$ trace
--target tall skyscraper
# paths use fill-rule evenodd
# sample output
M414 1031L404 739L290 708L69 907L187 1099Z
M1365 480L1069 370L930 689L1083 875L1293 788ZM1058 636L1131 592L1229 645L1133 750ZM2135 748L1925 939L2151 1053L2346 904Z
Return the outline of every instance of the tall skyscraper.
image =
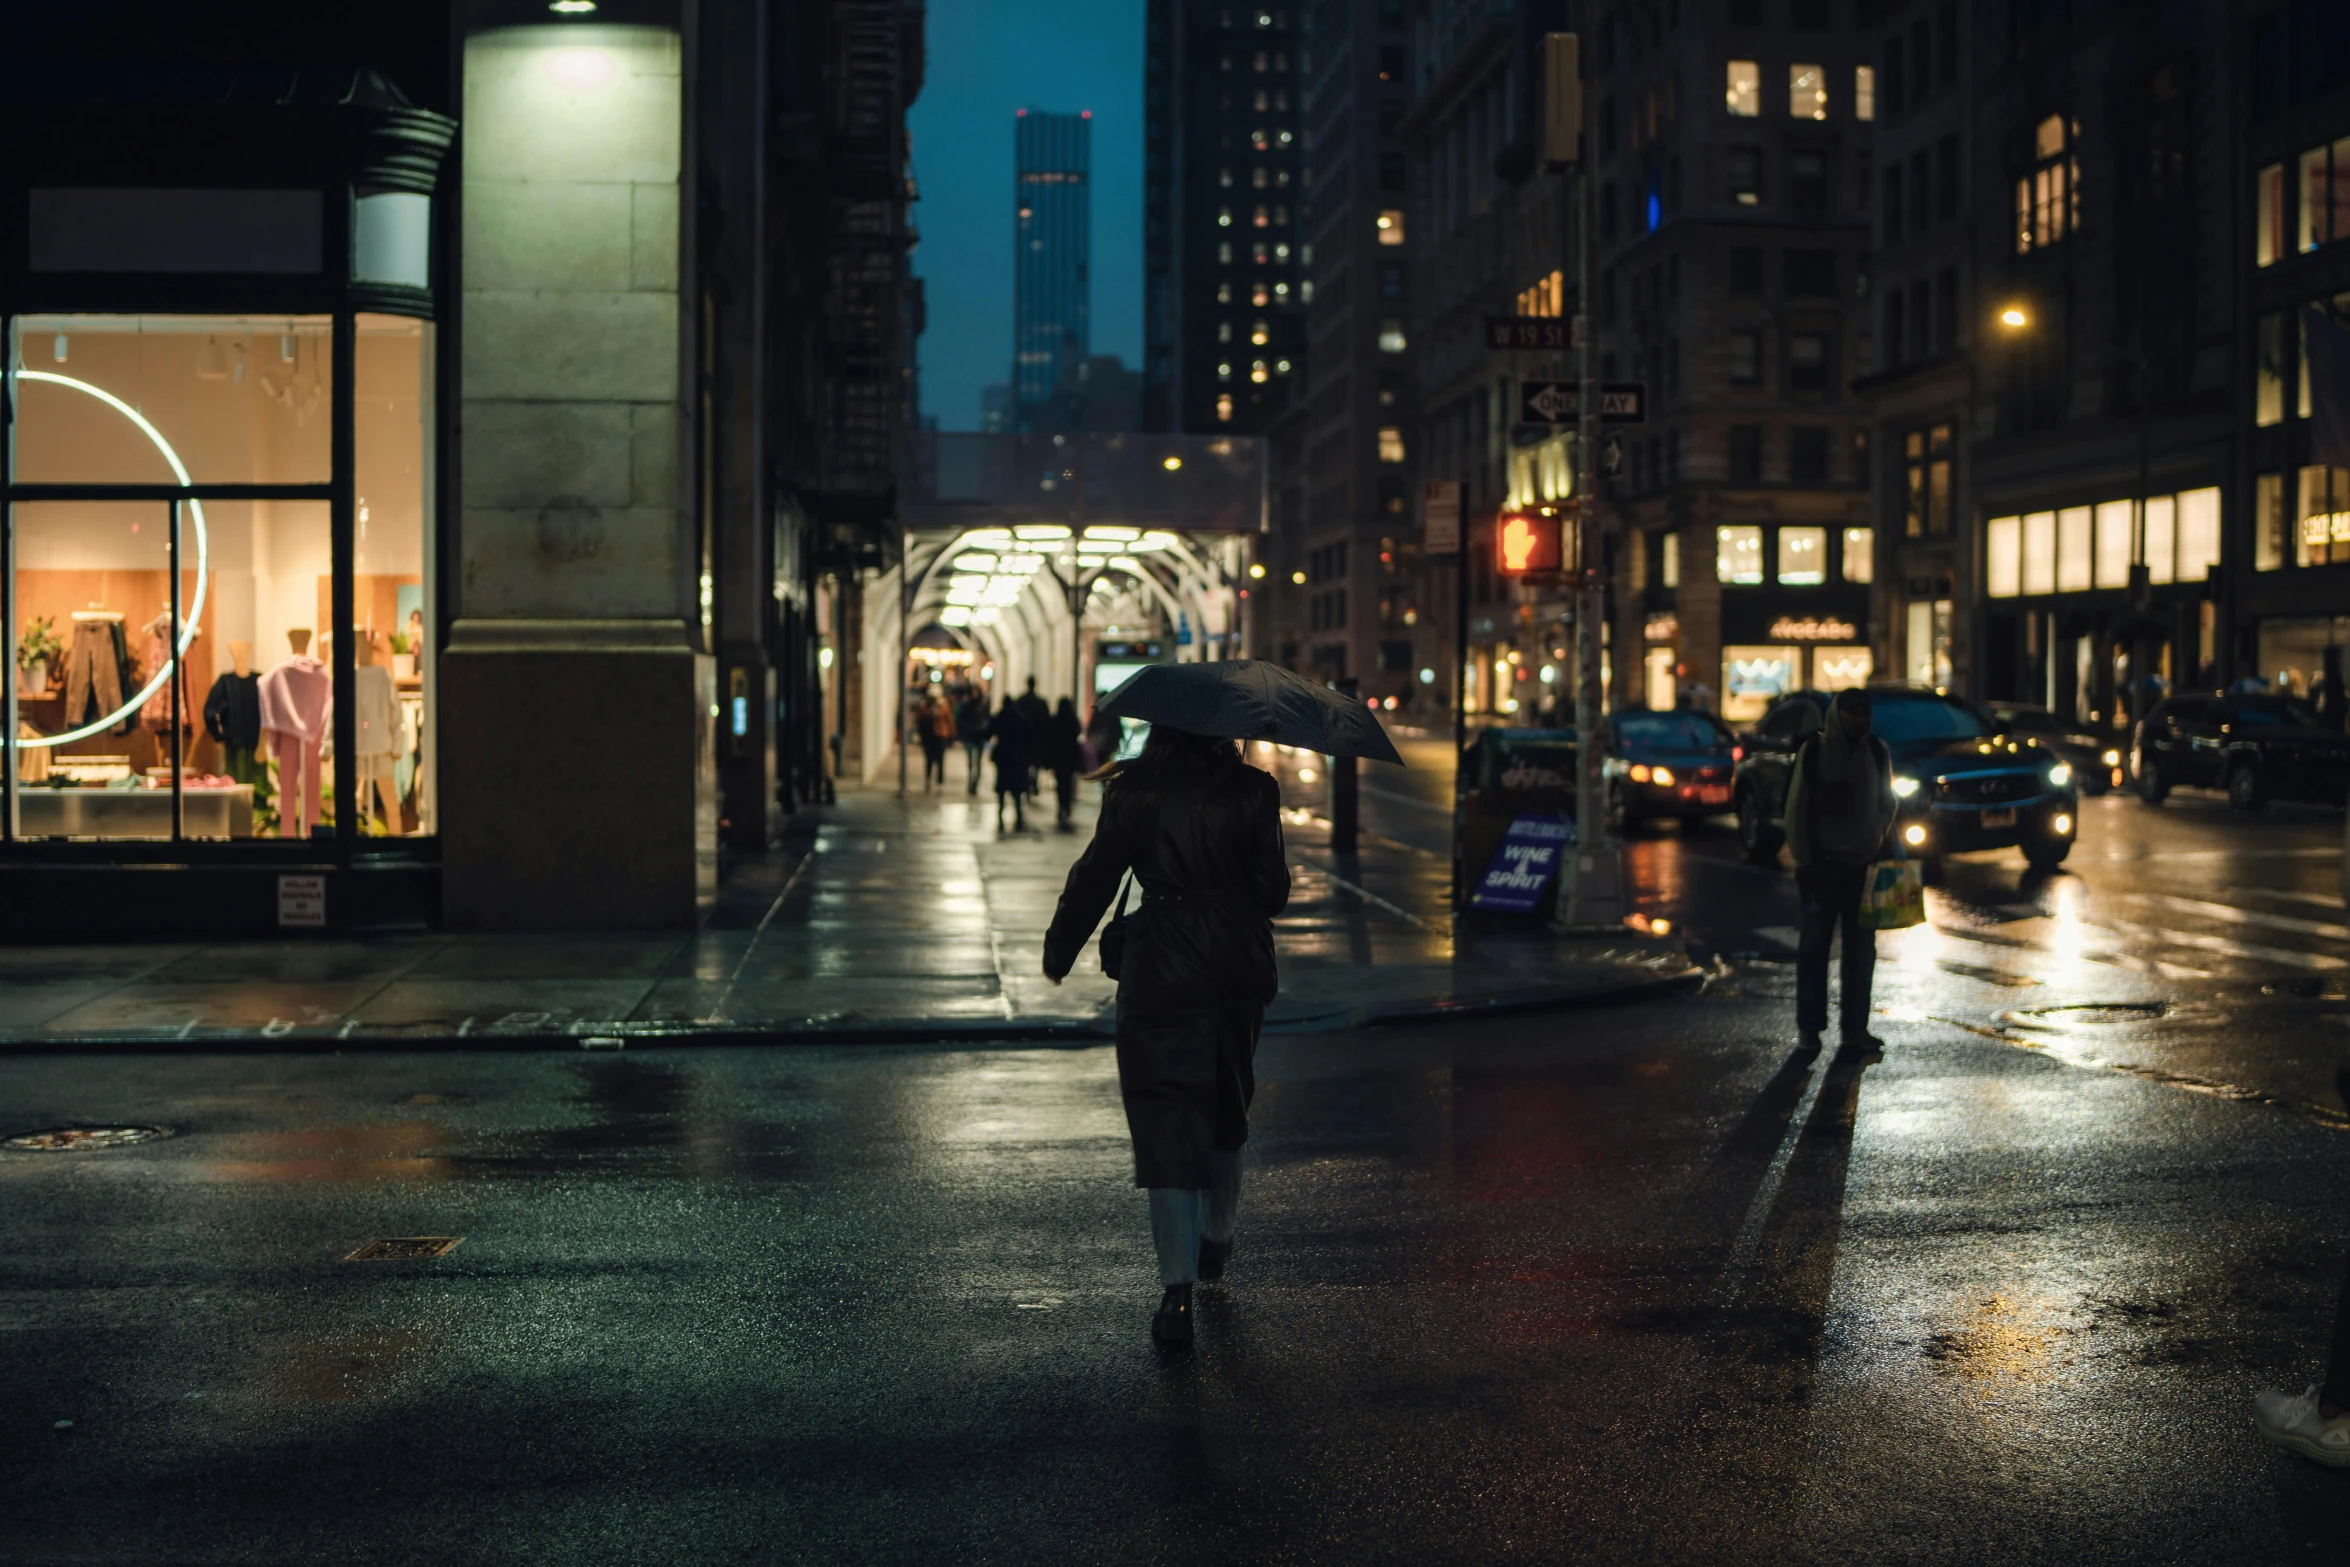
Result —
M1145 344L1143 418L1147 429L1265 434L1302 385L1307 301L1301 81L1304 59L1291 9L1216 5L1203 0L1150 0L1146 25L1145 136Z
M1089 354L1090 158L1090 111L1072 115L1016 110L1016 305L1013 391L1016 428L1030 431L1051 403L1063 377Z

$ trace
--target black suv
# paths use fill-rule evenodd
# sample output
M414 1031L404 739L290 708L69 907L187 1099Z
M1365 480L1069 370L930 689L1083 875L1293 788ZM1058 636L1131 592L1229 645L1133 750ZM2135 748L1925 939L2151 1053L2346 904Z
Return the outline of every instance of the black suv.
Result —
M2020 847L2033 867L2047 869L2064 861L2077 837L2078 797L2070 764L2028 737L2000 735L1987 715L1963 699L1916 687L1871 687L1874 733L1886 743L1893 763L1898 806L1897 831L1911 856L1923 860L1925 879L1938 882L1945 854ZM1798 692L1779 699L1745 743L1734 786L1740 835L1749 857L1762 864L1773 861L1781 848L1787 790L1801 745L1820 729L1830 699L1818 692Z
M2329 728L2314 705L2294 696L2264 693L2214 693L2172 697L2156 706L2137 727L2132 750L2139 794L2148 804L2159 804L2176 784L2224 789L2235 808L2255 812L2273 798L2342 806L2350 792L2350 742L2339 729Z

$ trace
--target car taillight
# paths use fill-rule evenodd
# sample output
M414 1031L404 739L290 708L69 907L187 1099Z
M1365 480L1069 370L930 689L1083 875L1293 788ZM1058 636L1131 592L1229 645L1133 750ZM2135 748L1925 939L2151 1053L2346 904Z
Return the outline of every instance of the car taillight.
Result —
M1731 752L1731 756L1734 763L1743 759L1743 748L1739 746L1734 746Z

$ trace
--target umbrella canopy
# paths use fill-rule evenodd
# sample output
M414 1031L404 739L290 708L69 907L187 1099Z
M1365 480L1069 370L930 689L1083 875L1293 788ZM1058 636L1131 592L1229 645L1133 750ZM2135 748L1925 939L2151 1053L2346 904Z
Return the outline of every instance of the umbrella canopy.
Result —
M1366 704L1262 659L1147 666L1126 679L1099 704L1099 714L1159 724L1205 736L1273 741L1336 756L1360 756L1402 765L1402 758Z

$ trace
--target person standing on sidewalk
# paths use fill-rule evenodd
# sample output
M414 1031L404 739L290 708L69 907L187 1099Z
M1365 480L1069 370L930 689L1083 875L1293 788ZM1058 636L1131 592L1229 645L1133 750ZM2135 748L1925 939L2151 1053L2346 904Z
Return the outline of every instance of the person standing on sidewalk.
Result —
M990 715L984 691L974 686L962 700L957 712L958 735L965 750L967 763L967 794L974 796L978 793L982 767L990 731Z
M1130 870L1143 898L1125 925L1116 1014L1117 1070L1135 1158L1135 1185L1146 1187L1163 1294L1151 1328L1155 1339L1175 1346L1191 1343L1193 1284L1221 1279L1232 1248L1258 1032L1278 985L1271 922L1288 901L1289 884L1275 780L1244 762L1234 740L1200 737L1158 724L1138 757L1104 770L1105 794L1094 838L1070 872L1044 943L1043 972L1056 985L1067 975Z
M1031 676L1026 679L1024 693L1016 699L1019 712L1028 722L1034 744L1041 746L1049 733L1052 715L1050 704L1037 692L1035 678ZM1032 773L1029 782L1029 794L1031 798L1040 797L1041 789L1040 779Z
M1827 1019L1827 969L1830 944L1841 926L1840 1013L1842 1047L1855 1052L1879 1049L1882 1042L1868 1032L1876 932L1862 926L1861 911L1870 865L1881 857L1897 816L1891 762L1886 745L1871 733L1872 703L1864 690L1838 692L1822 730L1801 747L1790 782L1783 826L1794 862L1802 910L1798 956L1797 1019L1803 1050L1817 1051Z
M994 716L987 732L994 739L995 787L997 806L997 826L1001 830L1005 803L1009 798L1015 814L1015 831L1026 831L1024 803L1029 791L1036 733L1015 699L1008 698L1000 712Z
M924 758L923 787L927 793L935 782L940 788L946 785L946 753L955 729L954 719L943 696L930 692L923 697L917 716L919 738Z
M1056 826L1062 830L1071 829L1076 795L1077 774L1080 764L1081 727L1072 699L1062 698L1048 723L1046 742L1042 749L1043 763L1053 772L1056 788Z

